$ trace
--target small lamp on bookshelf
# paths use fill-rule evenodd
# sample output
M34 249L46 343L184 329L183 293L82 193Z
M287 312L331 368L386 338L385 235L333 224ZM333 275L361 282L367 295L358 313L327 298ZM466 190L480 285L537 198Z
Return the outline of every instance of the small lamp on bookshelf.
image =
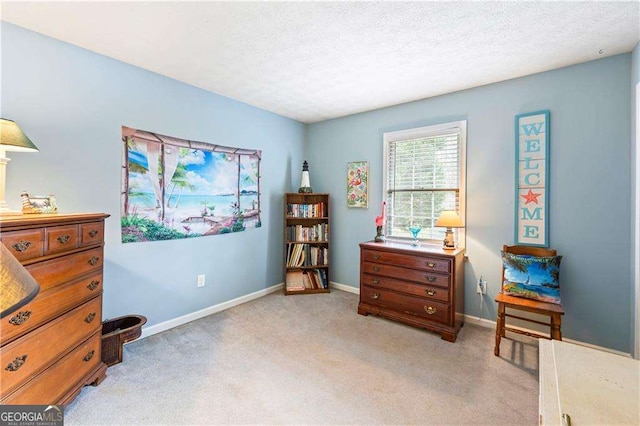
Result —
M443 249L448 250L454 250L456 246L453 233L452 228L460 228L464 226L460 218L455 211L442 211L440 216L437 221L435 226L440 227L446 227L445 237L443 241Z
M298 193L313 193L312 189L310 185L309 175L308 162L304 161L303 165L302 174L301 184Z

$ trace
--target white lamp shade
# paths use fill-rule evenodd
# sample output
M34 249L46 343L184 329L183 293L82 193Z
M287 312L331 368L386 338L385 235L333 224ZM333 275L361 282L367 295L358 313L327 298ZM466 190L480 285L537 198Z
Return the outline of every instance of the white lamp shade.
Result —
M447 210L441 212L441 214L437 221L435 226L439 227L456 228L464 227L464 226L460 218L455 211L445 211Z

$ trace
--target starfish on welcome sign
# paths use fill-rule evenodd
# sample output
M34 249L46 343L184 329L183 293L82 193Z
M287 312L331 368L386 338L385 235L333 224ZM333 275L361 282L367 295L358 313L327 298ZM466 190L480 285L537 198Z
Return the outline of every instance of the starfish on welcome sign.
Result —
M529 189L528 193L523 195L521 195L525 200L525 204L532 202L536 204L538 204L538 197L542 195L542 193L533 193L531 189Z

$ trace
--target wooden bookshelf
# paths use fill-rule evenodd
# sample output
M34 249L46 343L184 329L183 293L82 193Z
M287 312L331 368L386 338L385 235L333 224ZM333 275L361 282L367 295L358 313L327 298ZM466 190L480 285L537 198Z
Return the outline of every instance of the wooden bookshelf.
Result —
M284 291L285 295L300 294L326 293L330 292L329 279L329 248L330 244L329 213L329 194L323 193L286 193L284 199L284 246L285 284Z

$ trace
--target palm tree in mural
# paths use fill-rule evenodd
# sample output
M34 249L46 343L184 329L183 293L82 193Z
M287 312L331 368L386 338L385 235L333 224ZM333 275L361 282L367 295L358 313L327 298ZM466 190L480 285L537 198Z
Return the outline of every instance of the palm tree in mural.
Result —
M124 195L124 214L130 214L129 203L129 197L148 197L148 194L138 191L135 184L130 182L128 178L130 173L137 173L143 175L149 172L147 168L136 162L128 161L128 150L137 150L137 144L132 137L126 137L126 143L127 155L125 156L126 160L126 171L125 176L126 182Z
M171 179L171 183L172 185L170 193L167 199L167 207L171 207L170 201L176 189L180 190L174 205L173 208L177 208L184 190L187 189L193 192L196 188L195 185L187 180L186 174L187 170L185 164L179 163L174 174Z

